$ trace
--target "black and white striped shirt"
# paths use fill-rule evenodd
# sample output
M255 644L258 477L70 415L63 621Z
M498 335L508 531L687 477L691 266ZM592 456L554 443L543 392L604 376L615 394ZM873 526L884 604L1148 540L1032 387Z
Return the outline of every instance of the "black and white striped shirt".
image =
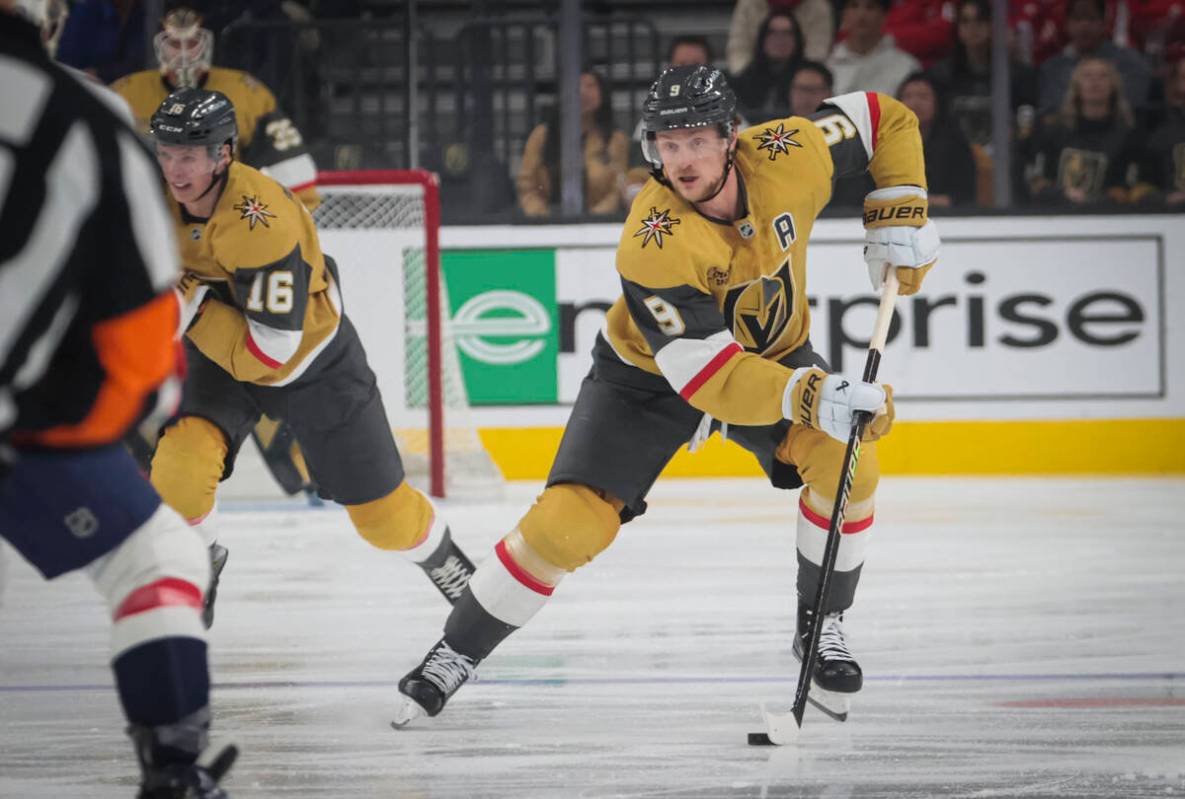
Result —
M162 197L162 184L156 164L115 109L117 97L51 61L41 46L38 29L18 17L0 11L0 371L0 440L71 426L91 425L86 433L55 439L64 445L92 446L120 438L111 428L123 425L129 405L145 400L171 341L156 341L169 301L175 316L175 299L163 296L178 276L178 252ZM97 427L91 416L107 414ZM152 339L137 341L138 330Z

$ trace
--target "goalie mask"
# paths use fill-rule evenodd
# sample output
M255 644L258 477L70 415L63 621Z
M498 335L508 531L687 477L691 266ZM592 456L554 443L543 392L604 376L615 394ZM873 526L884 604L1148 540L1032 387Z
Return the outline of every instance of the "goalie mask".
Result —
M169 12L162 20L162 31L153 38L153 45L161 73L171 85L178 88L198 86L211 67L214 41L212 31L202 27L202 17L191 9L182 7Z
M642 108L642 147L644 158L651 167L652 175L659 181L669 185L663 173L663 163L656 144L658 132L682 129L715 127L725 140L730 140L736 128L736 97L721 70L705 65L688 65L667 68L652 85ZM717 192L722 189L733 163L733 155L730 147Z

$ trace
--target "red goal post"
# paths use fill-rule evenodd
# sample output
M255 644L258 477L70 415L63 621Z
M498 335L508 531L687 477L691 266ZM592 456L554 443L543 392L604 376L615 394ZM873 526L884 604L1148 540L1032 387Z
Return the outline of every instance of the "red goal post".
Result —
M375 373L411 480L420 469L412 468L421 454L426 457L427 488L433 496L442 497L449 493L451 463L448 450L450 425L467 421L446 417L451 409L467 415L467 401L455 352L445 352L452 339L446 332L447 303L441 280L439 183L435 174L425 170L356 170L320 172L317 185L323 201L314 213L324 252L334 258L340 268L346 313L358 328ZM471 426L467 434L476 442L477 434ZM421 357L420 337L426 358Z

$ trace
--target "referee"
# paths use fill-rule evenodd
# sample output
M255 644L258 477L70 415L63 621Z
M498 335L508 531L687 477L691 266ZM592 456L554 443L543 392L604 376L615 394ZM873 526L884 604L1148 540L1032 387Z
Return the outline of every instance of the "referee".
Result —
M133 132L114 112L105 93L52 62L41 44L45 0L0 0L0 275L0 535L48 579L83 569L106 603L112 621L111 658L116 685L142 772L141 799L226 799L218 784L237 754L230 746L207 768L196 764L206 746L210 719L206 640L199 613L211 570L203 541L175 512L165 506L120 443L125 433L160 404L167 414L176 398L178 304L172 286L178 274L178 252L162 201L159 174Z

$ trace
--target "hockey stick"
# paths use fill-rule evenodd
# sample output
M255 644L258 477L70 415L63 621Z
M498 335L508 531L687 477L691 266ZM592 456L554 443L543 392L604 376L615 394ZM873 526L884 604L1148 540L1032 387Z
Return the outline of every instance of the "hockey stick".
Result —
M860 442L865 428L872 418L868 412L857 412L854 417L852 430L847 443L820 571L819 583L814 603L811 629L809 639L805 647L791 715L765 712L768 741L779 746L793 739L801 726L812 679L822 627L821 623L838 554L842 528L855 473L861 452ZM898 290L898 282L895 268L889 267L886 272L873 334L869 347L862 378L866 382L875 382L882 354L886 343ZM751 736L751 743L764 743ZM791 716L795 725L789 724Z

